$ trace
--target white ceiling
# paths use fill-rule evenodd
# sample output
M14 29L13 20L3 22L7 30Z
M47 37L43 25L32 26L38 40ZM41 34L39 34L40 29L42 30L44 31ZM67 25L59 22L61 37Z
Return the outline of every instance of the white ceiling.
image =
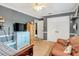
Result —
M40 11L37 11L33 10L32 5L32 3L4 3L0 4L1 5L2 5L15 10L21 12L35 17L40 18L43 16L47 16L48 15L51 13L53 14L51 15L56 14L63 13L70 12L74 11L77 5L78 4L72 3L46 3L46 7ZM48 13L49 13L49 14L48 14Z

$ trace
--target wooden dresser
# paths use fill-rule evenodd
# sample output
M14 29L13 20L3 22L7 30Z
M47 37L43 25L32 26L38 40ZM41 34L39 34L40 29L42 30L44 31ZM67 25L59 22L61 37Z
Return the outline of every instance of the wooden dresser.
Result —
M24 47L18 52L13 56L32 56L33 54L33 44L31 45L27 46L29 47Z

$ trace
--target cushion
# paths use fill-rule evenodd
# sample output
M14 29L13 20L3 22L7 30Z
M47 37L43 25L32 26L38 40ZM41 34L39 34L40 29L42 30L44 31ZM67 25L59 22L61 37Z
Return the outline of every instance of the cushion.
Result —
M62 39L58 39L57 42L58 43L63 44L61 45L67 46L68 43L67 40Z
M63 44L55 43L54 47L53 45L53 50L58 50L61 51L59 50L64 51L65 50L65 46L61 45Z
M77 52L79 52L79 44L75 45L74 44L73 49Z
M68 53L71 54L72 50L72 45L69 45L69 47L68 45L64 51L64 53Z
M70 38L69 39L71 45L79 44L79 36L74 36Z
M54 46L53 45L52 53L53 55L58 56L64 56L68 55L69 57L69 54L68 53L64 53L64 51L66 47L67 46L63 46L62 44L56 42Z

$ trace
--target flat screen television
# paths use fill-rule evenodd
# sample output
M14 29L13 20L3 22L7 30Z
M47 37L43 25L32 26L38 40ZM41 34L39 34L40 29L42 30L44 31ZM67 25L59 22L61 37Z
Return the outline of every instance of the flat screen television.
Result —
M13 26L14 31L26 31L27 27L26 29L26 24L18 23L14 23Z

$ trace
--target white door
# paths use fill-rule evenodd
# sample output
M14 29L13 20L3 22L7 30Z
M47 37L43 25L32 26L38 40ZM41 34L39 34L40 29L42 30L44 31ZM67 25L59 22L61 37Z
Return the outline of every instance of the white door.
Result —
M64 17L60 17L48 18L47 21L47 40L50 41L56 41L58 38L67 39L69 38L69 16L62 16Z
M37 37L41 39L43 39L43 21L38 21L37 24Z

